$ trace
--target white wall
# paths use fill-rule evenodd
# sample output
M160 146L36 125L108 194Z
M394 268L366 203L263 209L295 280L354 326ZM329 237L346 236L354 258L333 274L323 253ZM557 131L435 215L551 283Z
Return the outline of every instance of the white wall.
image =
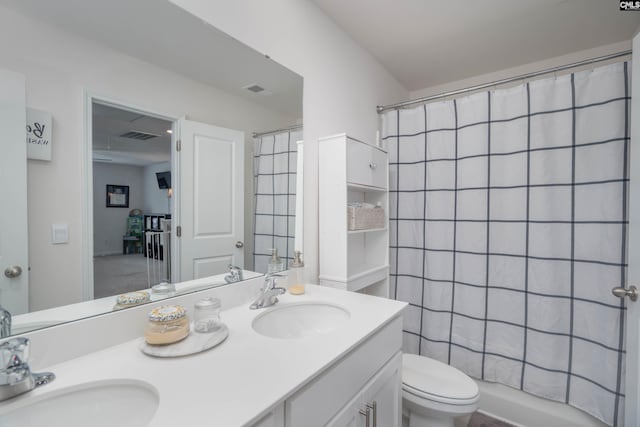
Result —
M93 205L94 227L94 256L122 254L122 236L126 234L126 224L130 209L139 208L143 205L144 195L144 188L143 181L144 167L138 166L93 162ZM106 185L129 185L129 208L106 207Z
M570 54L530 63L524 65L477 76L444 84L421 89L410 93L409 99L414 99L436 95L450 91L467 88L525 74L544 70L577 62L624 51L631 49L631 41L621 42L576 52ZM593 65L587 65L587 66L566 71L564 73L574 72L583 68L589 68ZM518 84L521 82L516 82L512 84ZM602 65L607 62L597 64ZM614 59L613 62L620 60ZM481 89L485 91L488 89Z
M167 189L159 189L156 174L156 172L163 172L172 170L169 162L163 162L144 167L143 176L144 196L143 207L141 208L145 214L152 213L171 213L172 199L167 197Z
M265 54L304 77L304 133L305 147L304 170L305 175L304 194L304 212L305 218L304 247L307 278L316 284L318 280L318 138L338 133L345 132L356 138L373 143L378 129L378 117L375 109L376 105L397 102L408 98L408 92L366 51L359 46L312 2L308 0L238 0L222 2L213 2L209 0L170 0L244 43Z
M285 127L298 119L275 113L211 87L196 82L89 41L83 40L0 6L0 26L4 34L11 34L11 38L3 43L0 67L20 72L26 76L27 106L53 113L53 158L52 162L28 161L29 209L30 304L31 311L81 301L83 274L81 264L83 251L92 249L82 247L83 184L81 167L83 160L85 90L141 109L174 117L186 116L190 119L245 131L248 142L252 131ZM49 240L51 223L68 223L70 240L66 245L51 245ZM53 182L58 190L52 191Z

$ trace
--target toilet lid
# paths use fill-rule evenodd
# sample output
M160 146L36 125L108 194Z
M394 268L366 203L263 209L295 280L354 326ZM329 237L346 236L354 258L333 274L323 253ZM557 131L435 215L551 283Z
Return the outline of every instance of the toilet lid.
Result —
M403 367L402 374L403 388L412 393L428 399L451 404L467 404L477 400L479 392L478 386L472 379L456 368L427 357L410 354L403 354Z

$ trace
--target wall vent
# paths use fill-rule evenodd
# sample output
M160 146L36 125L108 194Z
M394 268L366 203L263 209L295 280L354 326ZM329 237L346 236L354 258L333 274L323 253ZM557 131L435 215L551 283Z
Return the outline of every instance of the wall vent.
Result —
M159 137L159 135L145 132L137 131L129 131L120 135L121 138L124 138L140 140L148 140L154 138Z
M252 84L247 86L246 86L242 89L245 89L254 93L259 93L265 91L265 89L257 84Z

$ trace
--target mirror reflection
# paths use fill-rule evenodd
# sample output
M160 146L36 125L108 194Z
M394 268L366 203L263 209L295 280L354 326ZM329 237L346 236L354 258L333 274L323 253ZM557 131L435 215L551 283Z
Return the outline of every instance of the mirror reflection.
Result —
M0 48L0 97L3 157L0 164L13 185L0 190L5 201L0 229L0 266L5 273L0 279L0 324L11 313L12 335L129 306L121 302L138 301L133 295L118 301L118 295L144 290L152 300L233 282L278 269L286 269L296 249L302 249L301 218L302 77L240 43L169 2L153 0L124 1L72 0L1 0L0 31L8 42Z

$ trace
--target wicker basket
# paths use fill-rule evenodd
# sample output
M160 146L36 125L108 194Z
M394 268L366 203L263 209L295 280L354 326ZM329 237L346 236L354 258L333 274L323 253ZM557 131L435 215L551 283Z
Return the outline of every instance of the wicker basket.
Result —
M360 230L382 228L384 227L385 216L384 209L379 207L373 208L351 207L347 207L347 218L348 230L352 231L355 230Z

